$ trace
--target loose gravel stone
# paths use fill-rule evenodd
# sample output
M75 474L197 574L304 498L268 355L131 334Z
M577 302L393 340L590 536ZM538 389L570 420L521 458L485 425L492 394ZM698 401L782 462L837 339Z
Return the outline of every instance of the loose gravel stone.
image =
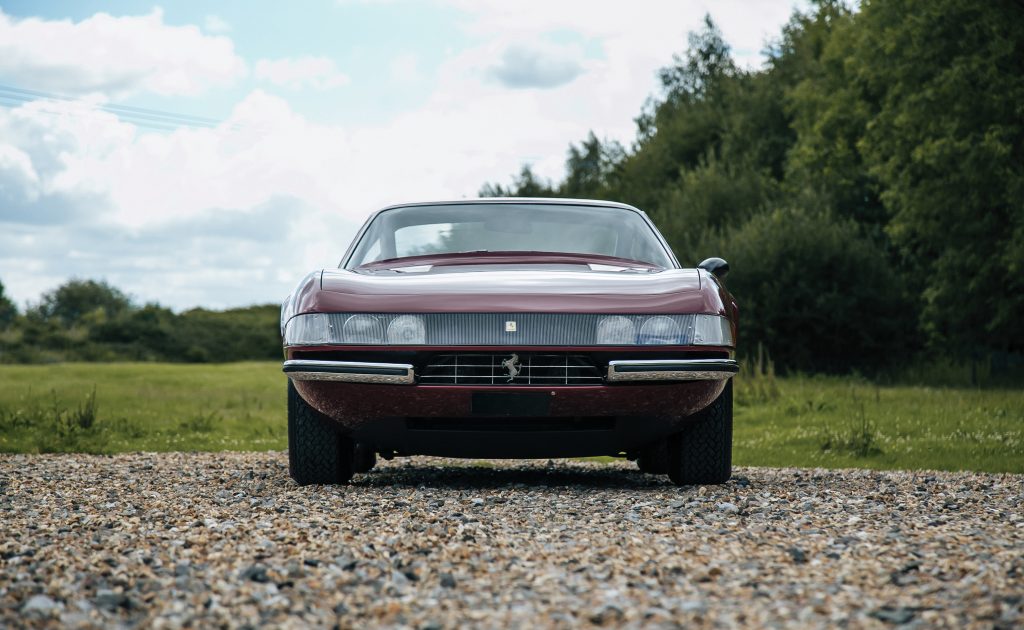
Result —
M631 463L549 462L469 462L415 457L386 462L347 485L298 487L288 478L284 453L169 453L165 454L0 456L0 627L239 627L266 624L284 627L633 627L730 626L1011 628L1024 626L1024 476L959 473L743 468L725 485L676 488L661 478L640 474Z
M55 601L45 595L33 595L21 608L22 612L27 613L38 611L42 613L47 613L52 610L58 608L59 606Z

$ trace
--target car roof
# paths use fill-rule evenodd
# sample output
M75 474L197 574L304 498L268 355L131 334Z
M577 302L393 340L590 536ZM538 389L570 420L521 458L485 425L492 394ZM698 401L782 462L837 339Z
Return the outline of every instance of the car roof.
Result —
M522 204L611 207L629 210L644 214L642 210L630 205L618 202L586 199L558 198L530 197L487 197L483 198L466 198L462 199L413 202L393 204L379 209L374 214L396 208L423 206L460 205Z

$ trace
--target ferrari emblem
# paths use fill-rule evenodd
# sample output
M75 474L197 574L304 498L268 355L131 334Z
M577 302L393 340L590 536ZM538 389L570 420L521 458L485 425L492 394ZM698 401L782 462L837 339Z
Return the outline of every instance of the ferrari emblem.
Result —
M517 321L505 321L505 332L517 332Z
M512 382L521 371L521 366L518 355L514 353L511 357L502 361L502 368L505 369L509 378L507 382Z

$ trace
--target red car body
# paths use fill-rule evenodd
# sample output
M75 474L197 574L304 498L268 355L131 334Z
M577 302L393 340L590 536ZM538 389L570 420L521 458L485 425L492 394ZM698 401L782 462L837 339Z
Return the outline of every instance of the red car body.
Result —
M334 429L369 450L386 456L419 454L465 457L555 457L632 454L676 431L721 396L736 368L733 358L738 312L736 302L716 275L702 268L682 269L645 214L623 204L557 200L482 200L450 204L542 203L548 206L589 204L639 213L665 248L674 267L664 268L638 261L588 253L484 252L429 254L310 273L284 304L282 331L298 316L369 313L392 319L408 315L428 321L505 322L500 343L441 345L426 342L400 345L345 343L285 343L285 368L298 395ZM518 342L530 333L517 327L558 322L588 327L599 318L621 315L639 322L649 316L683 317L697 314L719 316L727 327L722 345L692 344L626 345L559 343L557 326L540 345ZM331 372L330 366L406 366L412 369L396 376ZM469 382L448 382L452 356L470 366L490 366L492 378L487 379L485 367L469 367ZM649 365L665 370L646 380L625 370ZM529 358L531 372L539 382L521 381ZM431 369L444 371L440 382L427 380ZM572 371L589 374L589 382L570 379ZM667 370L664 366L687 367L691 372ZM706 373L692 367L708 365ZM564 366L566 378L556 376Z

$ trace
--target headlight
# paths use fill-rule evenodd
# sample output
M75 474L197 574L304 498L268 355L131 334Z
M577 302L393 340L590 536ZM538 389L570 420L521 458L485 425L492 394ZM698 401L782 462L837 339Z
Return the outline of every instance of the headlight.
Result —
M289 295L282 304L280 318L280 330L282 339L285 335L286 324L292 316L294 312L292 297L292 295Z
M392 320L388 326L387 331L387 344L421 345L426 343L426 339L425 327L422 318L411 315L401 315Z
M345 343L355 343L378 344L383 343L384 337L384 330L382 322L374 316L361 314L348 317L343 326L342 336Z
M295 315L286 322L284 330L284 343L289 346L304 345L336 345L340 344L363 345L423 345L426 340L426 326L421 316L413 315L319 313Z
M331 316L327 314L306 314L293 317L286 322L284 338L286 345L316 345L330 343L334 340L331 333L334 329L331 322Z
M692 345L733 346L734 342L729 320L723 317L715 315L702 315L695 315Z
M679 344L681 342L682 330L680 324L672 318L665 316L658 316L647 319L641 327L638 343L646 345L660 344L671 345Z
M629 318L622 316L609 316L601 319L597 327L596 336L596 343L600 345L632 345L636 343L636 326Z

